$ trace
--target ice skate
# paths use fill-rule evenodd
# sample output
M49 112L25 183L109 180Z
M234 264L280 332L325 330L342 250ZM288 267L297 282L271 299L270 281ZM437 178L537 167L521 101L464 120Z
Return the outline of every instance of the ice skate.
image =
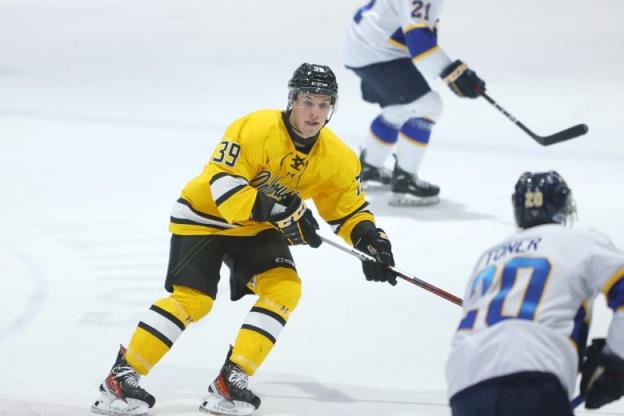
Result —
M439 187L428 182L420 180L416 175L413 175L403 170L396 164L392 175L391 192L388 202L389 205L396 206L419 206L432 205L439 202L438 196L440 191Z
M368 190L385 189L389 188L392 179L392 175L390 171L383 167L376 167L370 164L365 161L366 150L362 150L360 154L361 171L360 180L363 189Z
M152 395L139 386L139 374L124 360L125 348L121 345L119 353L110 373L99 388L101 396L91 407L91 412L99 414L113 416L138 416L147 415L148 408L154 407L155 399Z
M255 411L260 405L260 398L247 388L248 384L248 377L242 369L230 361L227 360L217 377L209 388L208 395L203 401L200 407L200 411L206 412L214 415L239 416L248 416L253 415Z

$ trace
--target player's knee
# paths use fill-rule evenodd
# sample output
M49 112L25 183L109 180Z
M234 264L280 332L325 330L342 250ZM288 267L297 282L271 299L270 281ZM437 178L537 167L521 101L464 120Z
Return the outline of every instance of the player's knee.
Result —
M296 308L300 300L302 292L300 279L295 280L285 280L279 284L277 290L268 297L269 298L277 303L286 307L291 312Z
M410 103L390 106L382 108L382 116L391 124L400 126L410 119L417 118L421 118L428 119L434 122L438 120L443 110L443 103L439 94L433 90Z
M172 299L185 310L192 322L195 322L199 320L209 313L213 305L213 299L206 294L198 290L183 286L174 285L174 290L171 296Z
M432 91L422 97L423 101L422 105L425 110L426 114L420 117L429 119L435 122L439 119L443 111L443 102L440 95L436 92Z
M285 317L296 308L302 295L301 281L295 270L288 268L275 268L256 275L256 283L255 292L265 301L274 303L283 309Z

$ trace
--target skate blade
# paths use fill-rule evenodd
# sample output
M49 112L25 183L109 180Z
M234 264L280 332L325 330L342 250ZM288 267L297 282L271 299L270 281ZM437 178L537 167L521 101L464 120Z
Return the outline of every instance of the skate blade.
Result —
M101 392L101 396L91 407L91 412L97 414L111 416L147 416L148 405L140 400L130 399L127 402L118 398L110 393L106 392Z
M441 201L438 196L423 197L419 197L409 194L391 193L387 203L391 206L428 206L437 204Z
M220 395L208 393L210 394L205 398L199 408L200 411L210 414L220 416L252 416L256 410L254 406L246 402L236 401L230 401L225 399Z
M371 192L382 191L386 191L390 189L390 184L388 183L384 183L376 181L365 181L367 182L363 182L361 186L364 191Z

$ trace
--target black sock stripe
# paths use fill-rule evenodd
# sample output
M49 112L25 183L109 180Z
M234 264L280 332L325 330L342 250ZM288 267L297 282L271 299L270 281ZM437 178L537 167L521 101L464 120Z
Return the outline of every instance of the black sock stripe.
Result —
M161 315L170 321L174 324L181 330L185 330L185 326L183 322L179 320L179 319L169 312L161 308L156 305L151 305L150 310L151 310Z
M258 327L251 325L247 324L243 324L241 328L256 332L264 336L268 339L274 344L276 343L276 339L268 332Z
M160 332L154 328L148 325L141 321L138 323L138 327L143 329L148 332L155 337L165 344L168 348L172 348L173 342Z
M255 312L264 314L268 316L269 316L277 321L283 326L285 326L286 322L286 321L283 317L276 313L270 310L263 308L255 306L251 308L251 312Z

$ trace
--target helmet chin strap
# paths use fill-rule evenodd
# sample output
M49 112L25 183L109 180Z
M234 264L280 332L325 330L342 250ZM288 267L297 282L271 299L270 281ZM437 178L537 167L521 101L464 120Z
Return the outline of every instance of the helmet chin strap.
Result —
M329 113L327 118L323 126L327 125L331 119L333 115L335 110L335 106L333 105L332 105L330 113Z

